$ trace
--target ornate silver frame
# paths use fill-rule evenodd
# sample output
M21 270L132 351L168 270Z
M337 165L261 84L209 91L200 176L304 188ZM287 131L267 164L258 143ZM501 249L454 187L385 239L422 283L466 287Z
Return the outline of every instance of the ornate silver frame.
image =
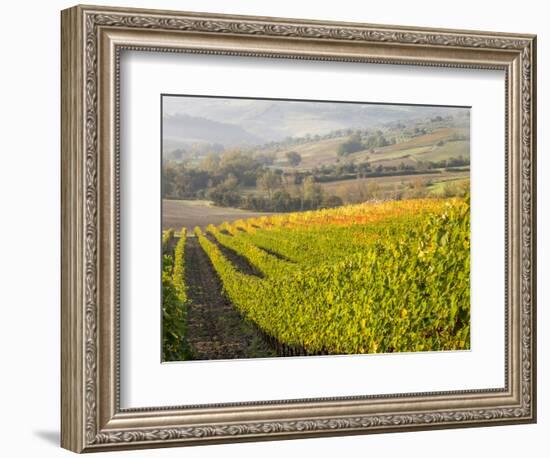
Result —
M61 445L75 452L291 438L534 422L536 418L536 328L535 324L536 286L536 171L535 154L536 122L536 36L526 35L282 19L85 6L78 6L62 11L62 403ZM118 131L119 57L122 49L162 52L181 52L338 61L404 64L502 70L506 73L506 248L506 385L504 389L258 402L250 403L123 410L119 406L118 343Z

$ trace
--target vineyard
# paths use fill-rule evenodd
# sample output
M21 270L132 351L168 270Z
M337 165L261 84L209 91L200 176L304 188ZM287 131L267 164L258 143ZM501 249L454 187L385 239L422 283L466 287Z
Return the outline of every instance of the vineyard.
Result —
M196 268L185 261L186 243L207 255L209 274L216 277L224 299L257 336L237 339L244 346L260 339L264 342L259 356L267 355L270 351L280 355L297 354L310 355L403 352L470 349L470 212L469 199L450 199L421 199L351 205L332 209L272 215L209 226L205 229L196 228L192 234L181 233L172 256L170 250L174 233L166 231L163 235L164 264L163 275L164 359L206 358L193 352L193 340L186 316L193 311L193 298L189 299L185 272Z

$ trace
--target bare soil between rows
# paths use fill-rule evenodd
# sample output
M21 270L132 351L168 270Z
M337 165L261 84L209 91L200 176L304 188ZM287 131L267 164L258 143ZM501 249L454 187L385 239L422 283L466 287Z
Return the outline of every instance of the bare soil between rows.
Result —
M247 275L255 276L261 278L264 276L255 266L251 264L247 258L241 255L235 251L221 244L212 234L208 233L206 235L207 239L216 245L220 250L226 259L230 261L234 265L238 271Z
M187 314L187 339L196 360L206 360L271 357L276 356L276 353L260 334L255 326L242 317L223 293L223 286L207 255L200 246L196 237L191 236L187 238L185 251L186 281L188 289L189 304Z

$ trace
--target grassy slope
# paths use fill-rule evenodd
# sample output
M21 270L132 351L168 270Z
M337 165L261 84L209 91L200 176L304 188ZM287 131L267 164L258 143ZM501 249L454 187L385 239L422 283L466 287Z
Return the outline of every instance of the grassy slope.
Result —
M418 159L429 161L437 161L446 160L452 158L456 158L461 155L465 157L469 157L469 141L450 141L452 142L447 142L443 145L434 147L431 151L425 153L418 156Z
M431 133L412 138L404 142L381 148L375 148L374 154L367 150L352 154L347 158L360 162L368 159L373 163L385 165L392 165L417 159L436 161L462 155L469 158L468 141L448 141L455 135L463 135L467 133L467 129L446 127L437 129ZM338 158L337 153L339 145L346 141L347 137L329 139L293 146L277 152L276 165L280 167L287 166L285 155L288 151L297 151L302 157L302 163L296 168L303 170L326 164L335 163ZM436 146L439 141L445 141L444 146Z

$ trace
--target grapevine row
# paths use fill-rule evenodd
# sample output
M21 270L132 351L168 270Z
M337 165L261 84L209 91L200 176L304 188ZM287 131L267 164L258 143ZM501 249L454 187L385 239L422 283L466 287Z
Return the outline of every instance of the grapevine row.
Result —
M186 337L186 321L188 297L187 296L187 288L185 282L185 254L186 230L184 227L180 232L180 236L175 248L173 257L169 255L164 255L163 271L162 276L163 332L163 361L170 361L190 359L191 353Z
M322 218L312 213L308 216L314 225L305 224L304 215L285 216L278 221L271 216L269 224L254 220L250 222L250 231L232 231L232 237L210 229L220 242L230 244L267 272L266 278L261 279L241 273L224 256L216 244L208 240L199 228L195 230L200 244L210 258L222 281L226 293L241 313L253 321L267 334L287 345L304 348L310 353L323 352L338 354L464 349L469 348L469 279L470 265L469 242L469 202L454 200L440 203L429 211L416 211L412 216L406 202L386 203L374 213L385 215L386 221L377 217L365 226L376 233L362 241L361 250L357 240L358 230L355 224L343 225L340 215L351 218L350 208L341 209L335 224L330 212L321 210ZM301 263L299 269L280 269L260 257L257 248L246 248L245 243L264 230L281 241L287 236L296 240L292 256L299 257L300 241L310 240L308 231L315 225L327 235L322 247L325 252L317 253L317 259L325 258L327 262ZM360 215L363 219L369 212L362 207ZM353 246L353 251L345 251L345 246ZM302 244L302 252L308 247ZM330 252L332 245L336 254Z
M289 272L295 269L295 265L281 260L254 245L243 238L223 234L219 229L212 225L208 225L207 231L214 236L217 241L222 245L236 252L245 258L265 276L274 276Z

